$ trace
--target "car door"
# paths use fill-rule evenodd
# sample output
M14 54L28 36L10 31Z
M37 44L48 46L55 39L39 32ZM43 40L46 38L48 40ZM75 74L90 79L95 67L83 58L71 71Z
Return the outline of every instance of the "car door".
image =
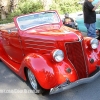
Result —
M17 31L13 30L15 31L9 30L7 31L2 32L3 44L5 50L9 58L15 62L20 63L22 62L20 61L22 61L24 56L21 43L20 36L18 35L18 31L16 30Z

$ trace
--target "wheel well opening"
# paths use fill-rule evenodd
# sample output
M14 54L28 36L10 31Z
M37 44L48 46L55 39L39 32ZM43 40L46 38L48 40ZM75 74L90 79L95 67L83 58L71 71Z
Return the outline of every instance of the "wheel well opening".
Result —
M26 81L28 81L28 77L27 72L28 68L26 67L24 68L24 72L26 79Z

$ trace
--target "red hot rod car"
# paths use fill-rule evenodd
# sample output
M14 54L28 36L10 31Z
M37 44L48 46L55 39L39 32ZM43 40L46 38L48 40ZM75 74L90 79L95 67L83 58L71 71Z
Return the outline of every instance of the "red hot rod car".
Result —
M52 94L60 92L66 90L84 83L87 83L92 81L100 75L99 68L100 70L100 43L99 38L83 37L81 33L77 30L64 26L57 12L55 11L43 11L43 12L27 14L28 15L19 16L14 18L14 23L2 26L0 29L0 59L12 70L23 79L26 81L28 80L34 90L35 93L40 93L44 92L41 90L50 90L50 94Z

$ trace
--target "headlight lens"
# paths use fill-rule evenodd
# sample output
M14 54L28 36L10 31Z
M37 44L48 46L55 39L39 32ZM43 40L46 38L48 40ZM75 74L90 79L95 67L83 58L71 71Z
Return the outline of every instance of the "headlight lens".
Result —
M53 59L57 62L61 62L64 58L64 54L62 50L56 49L53 53Z
M99 45L99 41L98 40L94 38L95 39L93 39L90 41L92 49L97 49L98 45Z

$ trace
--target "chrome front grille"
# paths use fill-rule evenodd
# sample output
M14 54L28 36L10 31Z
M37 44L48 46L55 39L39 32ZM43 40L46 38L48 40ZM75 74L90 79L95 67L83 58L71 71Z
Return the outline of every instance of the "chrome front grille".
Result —
M79 79L87 77L87 70L86 66L87 68L86 64L84 52L82 45L82 42L81 42L77 41L79 42L74 42L66 43L65 45L68 58L71 62L75 68L77 72Z

